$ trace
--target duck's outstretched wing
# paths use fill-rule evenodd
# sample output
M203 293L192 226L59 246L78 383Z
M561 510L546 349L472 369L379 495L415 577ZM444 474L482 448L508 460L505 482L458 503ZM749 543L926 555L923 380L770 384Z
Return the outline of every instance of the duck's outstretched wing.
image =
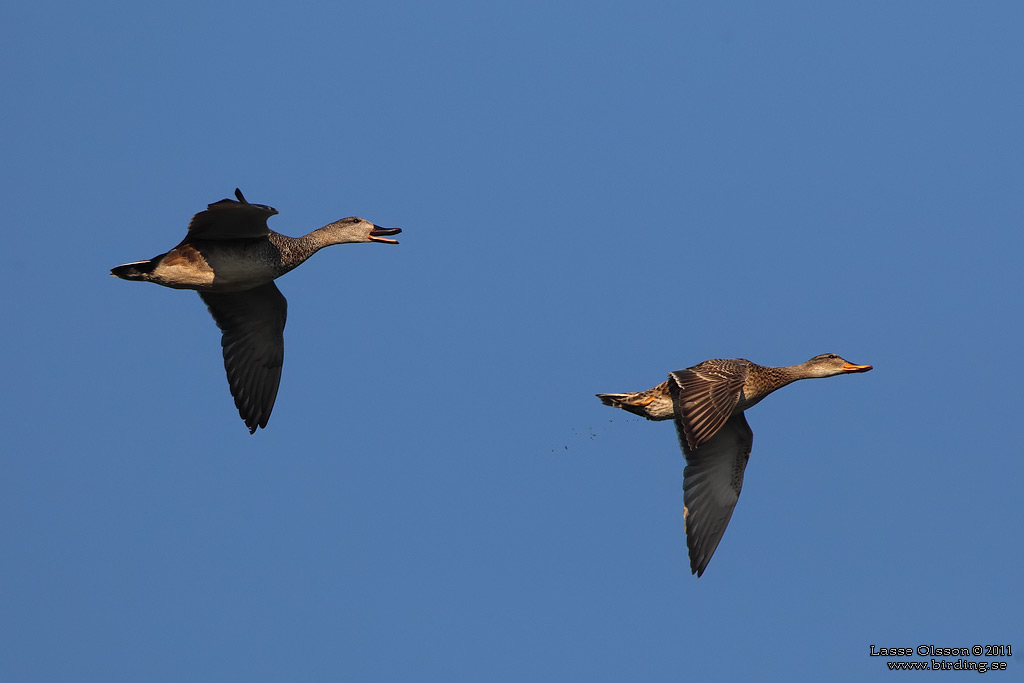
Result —
M279 212L272 207L259 204L252 204L246 201L240 190L236 188L235 193L237 200L225 199L208 205L207 209L194 215L190 222L187 235L181 244L185 244L199 240L218 240L247 239L265 237L271 232L266 221Z
M240 415L252 434L259 428L266 427L278 393L282 369L284 348L283 331L286 322L287 302L274 283L270 282L262 286L236 293L199 293L221 331L224 363L231 392Z
M729 523L742 488L744 472L751 451L753 435L743 413L738 413L727 420L712 438L698 449L690 449L679 419L676 420L680 443L687 462L684 472L684 516L688 550L692 573L701 576L714 553Z
M748 375L748 364L740 360L709 360L687 369L676 371L669 374L669 389L673 399L677 423L681 425L686 442L690 449L696 449L713 437L730 417L739 400L740 394Z

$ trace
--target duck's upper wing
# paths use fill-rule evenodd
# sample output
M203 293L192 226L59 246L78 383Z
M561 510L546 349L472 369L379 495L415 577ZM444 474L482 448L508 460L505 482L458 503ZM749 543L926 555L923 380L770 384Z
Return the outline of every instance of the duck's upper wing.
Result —
M222 333L223 358L231 393L241 416L252 434L259 427L266 427L278 392L282 369L284 348L283 331L286 322L287 302L274 283L270 283L237 293L221 293L199 292Z
M181 244L185 244L198 240L219 240L242 239L266 237L270 232L266 220L279 212L272 207L259 204L252 204L246 201L240 190L236 188L235 193L238 200L224 199L209 205L207 209L194 215L190 222L187 235Z
M738 413L730 418L707 443L695 450L690 448L679 420L676 420L680 443L687 461L684 473L684 517L691 571L700 577L714 553L729 523L742 488L744 472L751 451L753 435L743 413Z
M748 364L741 360L709 360L687 369L669 373L669 389L673 399L677 423L681 425L686 442L690 449L697 449L714 435L730 417L739 400L740 394L748 375Z

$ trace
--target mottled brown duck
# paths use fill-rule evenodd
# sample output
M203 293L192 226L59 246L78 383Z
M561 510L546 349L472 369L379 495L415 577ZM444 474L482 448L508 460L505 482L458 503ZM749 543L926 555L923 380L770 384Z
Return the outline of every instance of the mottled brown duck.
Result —
M230 389L240 415L251 433L267 425L280 385L284 349L283 330L286 322L287 302L273 281L301 264L321 248L336 244L374 242L397 244L390 236L400 233L399 228L383 228L357 217L343 218L295 239L270 230L266 221L279 212L270 206L247 203L240 190L235 189L236 200L226 199L214 203L191 219L186 237L174 248L149 260L130 263L113 268L110 274L123 279L150 282L171 288L197 290L222 333L223 356Z
M731 518L741 490L745 468L751 452L753 435L744 415L745 411L773 392L797 380L869 371L873 366L853 364L834 354L822 354L798 365L782 367L761 366L744 359L720 359L708 360L689 368L670 373L667 381L645 391L630 393L598 394L603 404L623 409L651 420L675 420L679 441L687 463L684 472L684 522L692 574L702 575L717 547Z

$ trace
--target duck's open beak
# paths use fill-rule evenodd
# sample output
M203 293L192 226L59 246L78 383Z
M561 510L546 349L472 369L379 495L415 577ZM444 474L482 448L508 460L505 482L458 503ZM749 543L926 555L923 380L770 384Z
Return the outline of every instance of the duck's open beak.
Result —
M398 240L389 239L385 236L395 235L401 233L401 229L397 228L385 228L374 225L374 226L370 233L370 240L372 241L391 244L398 244Z
M849 373L864 372L868 371L872 369L872 365L858 365L846 362L842 368L842 371Z

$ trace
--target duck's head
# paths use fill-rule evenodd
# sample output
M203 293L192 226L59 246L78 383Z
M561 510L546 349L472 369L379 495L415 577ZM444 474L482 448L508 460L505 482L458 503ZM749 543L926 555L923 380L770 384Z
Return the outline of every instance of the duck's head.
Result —
M390 244L398 244L398 240L388 239L389 236L401 233L401 228L384 228L358 217L350 217L341 219L319 229L327 235L332 243L380 242Z
M806 369L810 377L828 377L843 374L865 372L872 369L872 365L858 365L852 363L835 354L827 353L816 356L802 364Z

